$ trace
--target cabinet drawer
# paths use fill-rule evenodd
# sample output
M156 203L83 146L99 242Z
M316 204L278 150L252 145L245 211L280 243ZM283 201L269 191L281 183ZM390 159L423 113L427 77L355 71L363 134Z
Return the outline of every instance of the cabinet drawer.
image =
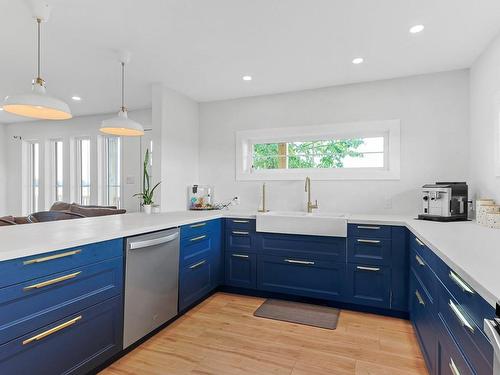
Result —
M410 265L411 269L416 275L418 279L424 288L427 295L432 303L437 300L437 289L438 283L435 275L428 264L423 256L412 247L410 250Z
M199 235L185 238L181 240L180 255L180 265L183 266L190 264L197 260L211 256L215 252L214 241L219 242L220 240L216 239L209 233Z
M492 369L493 349L491 345L483 332L466 313L463 308L449 293L443 286L439 287L439 312L447 327L467 359L473 369L479 374L492 374Z
M263 233L261 236L261 248L262 254L296 258L304 258L337 262L345 262L346 256L346 242L345 238L335 237L310 236L281 234Z
M475 375L475 372L473 371L457 345L440 317L439 320L440 327L439 331L438 348L437 371L438 375Z
M74 269L0 289L0 344L8 341L83 309L122 293L123 273L123 258L117 258Z
M225 244L226 250L231 251L239 251L250 252L254 253L257 252L256 235L252 232L248 230L236 229L230 229L226 228Z
M349 238L348 241L347 258L348 262L355 263L381 265L390 265L392 260L391 241L390 239L370 238Z
M257 268L257 258L256 254L241 252L225 252L225 283L230 286L254 289L256 288Z
M348 297L351 303L366 305L375 307L390 308L391 278L391 271L389 267L381 266L374 266L370 264L363 265L359 264L348 264L348 280L347 285L349 290Z
M419 238L412 234L410 234L409 244L411 249L415 250L420 256L424 261L431 269L434 273L436 267L438 258L433 251L428 248Z
M215 231L216 232L218 226L220 229L220 219L216 219L214 220L201 221L195 223L182 226L180 231L181 241L186 238L199 236L203 234L211 233Z
M214 283L214 271L212 261L210 258L203 258L182 268L180 273L179 290L179 310L183 310L204 297L212 290Z
M416 278L413 272L410 272L410 317L426 363L430 374L434 374L435 372L437 357L437 340L436 325L434 322L436 314L435 314L432 302L428 298L427 294L423 290L422 286Z
M226 230L248 231L249 232L254 233L256 228L256 220L252 219L240 218L227 218L226 221Z
M0 288L49 275L93 263L123 255L123 243L122 239L116 239L82 246L23 258L0 262Z
M345 264L318 260L313 260L309 258L285 257L264 255L259 256L257 273L258 277L258 289L282 293L306 296L308 297L335 300L339 299L344 295L343 291L345 275Z
M0 346L0 374L33 374L42 375L67 374L85 374L99 365L121 350L122 346L122 304L121 297L114 298L93 306L20 337Z
M492 319L495 317L495 309L487 302L465 281L454 271L438 258L437 273L438 277L448 290L461 306L464 312L471 317L474 322L478 327L482 327L485 318Z
M353 237L384 238L391 239L391 226L376 225L368 224L348 224L348 237Z

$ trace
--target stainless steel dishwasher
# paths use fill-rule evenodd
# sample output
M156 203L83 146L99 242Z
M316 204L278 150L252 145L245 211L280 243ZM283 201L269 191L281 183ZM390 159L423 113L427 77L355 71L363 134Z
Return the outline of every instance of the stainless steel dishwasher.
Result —
M123 348L126 348L178 314L178 280L179 258L179 229L171 229L127 238L126 243L125 289L124 312L124 333Z

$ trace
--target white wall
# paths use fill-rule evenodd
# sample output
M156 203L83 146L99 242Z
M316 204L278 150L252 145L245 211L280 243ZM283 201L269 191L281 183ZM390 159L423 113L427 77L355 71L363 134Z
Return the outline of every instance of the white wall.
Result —
M7 162L7 154L6 147L7 145L5 131L5 125L0 124L0 217L6 212L6 192L7 176L6 172Z
M319 200L320 209L351 213L385 212L390 213L417 213L420 205L420 188L422 184L442 180L467 180L469 102L469 77L468 70L449 72L297 92L200 104L200 183L215 185L215 200L226 201L237 195L241 197L241 208L257 209L260 199L260 182L236 182L235 177L235 130L313 125L368 120L401 119L401 179L397 181L313 181L312 197ZM305 205L304 181L268 182L268 207L275 210L303 210Z
M161 120L161 207L163 211L187 210L187 197L188 185L198 184L199 138L199 107L197 102L175 91L157 84L153 86L153 121L156 127L156 122Z
M8 202L5 208L0 210L0 215L5 214L19 215L24 214L22 207L22 147L20 138L15 139L16 136L28 141L35 140L40 141L43 149L51 139L61 139L65 141L64 153L65 157L64 164L64 186L70 186L70 177L74 169L72 165L72 157L68 148L69 140L76 137L87 136L95 138L99 136L99 128L102 120L117 115L115 113L76 117L66 121L36 121L10 124L5 126L5 138L7 153L7 168L5 173L0 172L2 176L8 176L7 189ZM138 199L131 196L140 190L142 173L142 151L140 138L124 137L122 141L122 145L123 207L129 211L135 211L139 209ZM151 109L129 111L129 117L141 123L147 129L152 127ZM48 192L47 181L41 181L41 210L49 208L53 200ZM49 163L43 155L49 153L41 148L41 165L49 169ZM75 201L74 194L70 194L70 190L66 188L64 201ZM132 177L133 183L126 184L127 177ZM103 203L95 200L91 203L98 204ZM151 137L148 133L145 137Z
M500 117L500 34L482 54L471 67L470 76L470 141L468 145L470 149L470 161L469 165L472 184L472 198L485 197L490 197L500 201L500 177L496 176L495 169L495 140L499 140L497 134Z

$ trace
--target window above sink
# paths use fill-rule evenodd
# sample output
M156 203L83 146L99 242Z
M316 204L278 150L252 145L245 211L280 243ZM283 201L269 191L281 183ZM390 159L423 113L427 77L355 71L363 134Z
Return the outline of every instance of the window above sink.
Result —
M252 130L236 132L236 180L298 180L309 176L316 179L330 180L335 179L399 179L400 135L400 120L389 120L314 126Z

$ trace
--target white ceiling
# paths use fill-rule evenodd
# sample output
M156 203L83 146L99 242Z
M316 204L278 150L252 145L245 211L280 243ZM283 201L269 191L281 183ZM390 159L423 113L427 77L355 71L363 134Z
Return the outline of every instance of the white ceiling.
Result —
M494 0L156 0L48 0L54 6L49 21L42 29L43 41L42 74L50 93L68 101L75 115L116 111L119 107L120 67L111 50L124 47L132 52L132 60L127 69L127 103L129 108L143 108L151 105L151 82L160 82L199 101L207 101L281 92L464 68L470 65L500 29L500 1ZM29 90L35 71L36 25L24 0L0 0L0 97ZM425 24L425 31L416 35L409 35L409 26L420 23ZM364 57L365 63L355 66L350 61L357 56ZM10 122L13 118L0 111L0 122ZM254 76L252 82L243 82L241 77L247 74ZM79 95L84 99L78 103L71 101L71 95Z

